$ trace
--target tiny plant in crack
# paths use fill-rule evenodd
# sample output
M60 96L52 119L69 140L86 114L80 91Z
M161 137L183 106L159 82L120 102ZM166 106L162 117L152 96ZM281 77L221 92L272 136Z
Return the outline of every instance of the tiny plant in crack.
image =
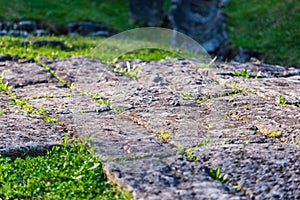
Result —
M201 148L209 145L210 143L210 138L208 138L201 140L196 146L196 148Z
M118 114L121 114L125 112L126 111L122 108L117 108L112 110L114 111L114 112Z
M4 71L0 76L0 91L7 92L12 89L13 89L13 86L9 86L8 83L9 82L3 83L4 73Z
M190 152L191 148L187 149L186 149L184 153L184 156L190 159L194 162L199 162L199 160L196 155L192 152L191 151Z
M214 62L216 61L217 57L216 55L211 61L207 64L204 63L194 67L196 71L197 70L207 68L211 68L212 67Z
M280 106L285 106L286 104L286 100L284 100L282 95L280 95L282 94L278 95L277 102Z
M112 68L112 72L113 72L117 73L122 74L131 78L136 79L140 70L145 63L144 63L140 65L134 65L136 64L131 65L130 62L126 61L126 67L123 67L123 66L119 64L115 64L113 70Z
M250 78L250 75L248 71L246 70L248 69L243 69L239 72L235 71L234 70L233 75L239 77L243 77Z
M165 143L166 142L171 138L171 133L166 131L162 131L157 134L158 138L162 139Z
M228 96L232 96L243 93L247 92L252 94L256 94L256 92L252 90L248 90L244 88L246 87L242 86L239 86L235 83L237 82L233 82L231 85L231 89L233 90L232 92L228 92L227 95Z
M1 109L0 111L0 115L4 114L6 111L6 109Z
M111 106L110 105L112 101L112 100L108 98L100 97L100 95L98 94L88 94L86 95L93 99L93 101L101 105L103 104L107 106Z
M282 135L282 131L278 130L278 127L275 128L271 130L264 130L262 131L265 136L272 138L278 138Z
M211 98L205 97L201 97L197 98L196 102L199 104L200 103L208 100Z
M212 178L221 182L224 183L227 181L228 176L227 174L223 175L221 175L221 169L220 167L216 167L215 169L210 168L208 171L209 174Z
M189 93L180 92L180 96L185 99L194 100L194 98L193 94Z

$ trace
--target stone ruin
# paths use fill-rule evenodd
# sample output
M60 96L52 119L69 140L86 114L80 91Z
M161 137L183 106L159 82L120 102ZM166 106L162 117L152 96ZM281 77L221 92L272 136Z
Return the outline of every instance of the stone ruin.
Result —
M56 35L60 35L64 34L72 36L102 36L106 37L111 35L111 32L107 26L99 23L85 21L79 22L74 22L67 24L68 25L60 30L54 25L50 25L49 27L41 26L35 21L29 20L22 20L17 22L5 21L0 22L0 36L7 35L26 37L31 36L42 36L54 34Z
M228 52L228 44L229 38L226 26L226 18L223 11L223 7L229 2L225 0L172 0L168 14L164 14L164 0L146 1L129 0L129 10L130 22L146 26L162 26L164 21L167 21L168 25L175 30L189 36L198 42L210 53L220 56L225 56Z

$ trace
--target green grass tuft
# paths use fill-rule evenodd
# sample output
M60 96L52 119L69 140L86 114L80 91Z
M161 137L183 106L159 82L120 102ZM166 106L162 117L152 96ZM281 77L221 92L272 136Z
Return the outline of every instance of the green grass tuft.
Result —
M292 65L296 65L300 63L300 55L299 51L300 41L299 39L300 35L299 23L300 19L300 5L298 0L289 0L285 1L279 0L267 0L263 1L255 0L247 1L249 0L231 0L229 4L226 8L226 13L229 17L227 21L232 42L236 47L240 46L246 48L256 49L263 54L262 56L265 61L275 64L280 64L288 66Z
M76 141L70 145L66 144L54 147L43 156L19 158L13 159L6 157L0 157L0 198L7 199L128 199L124 192L120 192L109 182L105 178L102 168L102 162L98 157L94 156L93 151L86 148L87 143L78 141Z

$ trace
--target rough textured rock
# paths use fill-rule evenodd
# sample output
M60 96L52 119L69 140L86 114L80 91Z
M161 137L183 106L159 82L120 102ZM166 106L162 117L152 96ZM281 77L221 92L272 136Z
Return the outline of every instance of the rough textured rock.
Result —
M187 35L194 39L202 45L209 53L213 53L221 55L225 55L226 54L225 50L228 42L228 38L229 38L226 26L224 13L221 7L222 3L219 2L219 0L201 0L203 1L195 0L172 0L171 5L168 17L174 29Z
M296 199L300 197L300 174L299 165L300 153L299 148L293 145L288 145L261 143L251 143L250 144L230 145L211 147L192 150L199 159L199 164L212 168L221 167L224 173L228 174L228 178L231 182L231 186L239 189L247 196L251 199Z
M300 70L264 64L256 60L246 64L232 63L218 63L215 67L198 69L199 63L193 60L178 59L146 62L135 60L130 64L144 65L135 79L112 71L113 67L102 63L98 60L82 57L73 57L66 59L42 59L60 77L74 84L72 89L65 87L38 64L25 62L17 63L9 59L0 63L0 73L5 71L4 79L16 87L12 92L22 99L26 100L37 109L46 108L50 116L58 118L61 123L48 123L42 120L43 116L16 112L21 106L10 104L10 97L4 92L0 92L0 109L5 111L0 117L1 154L12 154L16 149L21 150L36 146L45 147L58 144L63 132L74 133L91 138L97 152L105 162L104 169L107 177L119 186L123 186L133 194L133 199L297 199L300 195L299 164L300 151L298 145L300 138L299 94ZM221 167L221 175L228 174L228 179L223 183L210 177L209 170ZM247 69L250 78L236 76L242 69ZM276 100L280 93L286 101L286 105L282 106Z
M30 36L39 36L53 34L59 35L63 35L67 34L72 36L76 35L85 36L108 36L111 34L107 26L105 25L93 22L76 22L70 23L65 26L57 27L53 24L45 27L47 25L40 26L34 21L25 20L23 21L15 22L5 21L0 23L0 35L7 35L27 37Z
M37 153L33 151L44 151L52 146L60 144L62 139L64 135L62 126L57 125L53 125L43 121L40 116L28 116L26 113L6 112L1 115L0 122L0 127L1 131L0 136L0 154L8 156L19 156L25 153Z
M16 87L22 87L28 85L36 84L41 83L47 83L52 81L56 81L48 71L37 63L28 63L24 64L15 62L7 62L6 64L2 65L0 65L0 71L4 73L5 75L3 80L4 82L8 82L9 85Z
M68 26L68 35L75 36L73 35L90 36L108 36L109 34L108 27L104 25L98 23L90 22L77 22L75 23L69 23Z
M164 1L162 0L146 0L142 1L136 0L129 0L129 18L131 23L134 24L138 24L142 26L158 26L162 24L164 15Z
M24 21L15 22L15 23L8 21L0 22L0 35L6 35L21 36L25 37L30 36L44 35L48 35L49 33L47 30L39 29L36 22L34 21L26 20L22 20Z

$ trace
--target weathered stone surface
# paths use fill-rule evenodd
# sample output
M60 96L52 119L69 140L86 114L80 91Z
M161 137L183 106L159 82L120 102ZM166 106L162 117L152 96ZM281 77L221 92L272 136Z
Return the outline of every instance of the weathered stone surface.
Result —
M40 151L44 151L52 146L60 144L63 136L64 136L62 127L58 125L54 124L50 124L42 121L40 116L29 116L23 113L10 112L6 112L1 114L0 121L0 154L14 157L15 156L19 156L25 153L34 153L35 149L38 153Z
M196 61L180 59L146 62L135 79L113 72L112 67L104 64L98 60L81 57L75 57L66 59L44 59L43 61L55 71L58 76L74 84L76 90L65 87L53 77L47 82L31 82L12 90L19 98L28 100L35 108L48 108L50 115L58 118L63 125L51 124L42 121L40 115L26 115L14 112L19 106L9 104L9 98L4 92L0 92L0 108L8 110L0 115L2 151L8 153L15 148L22 149L29 145L44 147L57 144L62 136L62 130L90 137L97 152L104 160L107 177L120 186L124 185L133 195L134 199L287 199L300 196L299 173L299 148L297 147L300 137L298 97L299 76L297 69L287 69L277 66L266 65L257 61L245 64L229 63L206 69L196 69L200 65ZM15 63L11 61L1 62L1 70L9 72L10 78L16 86L28 76L25 70L29 67L32 71L31 77L44 81L47 74L40 65L32 63ZM228 174L228 181L224 183L210 178L208 170L220 166L222 174ZM250 74L250 78L233 76L233 72L246 68ZM281 107L274 99L280 93L287 101L287 105ZM184 151L190 152L200 162L195 162L184 155ZM277 138L271 138L269 130L281 131ZM13 74L10 70L15 66L21 72ZM108 100L112 100L105 103L96 103L95 100ZM255 80L255 74L261 70L260 76ZM141 65L142 61L132 61L133 63ZM10 147L7 142L11 142Z
M220 182L214 180L205 172L201 169L201 165L187 161L183 156L172 156L174 157L169 157L162 160L155 159L143 159L131 161L113 162L107 164L104 168L110 178L117 181L122 184L128 186L127 188L133 195L135 199L215 199L248 199L244 197ZM139 169L137 172L131 169Z
M300 195L300 174L299 165L300 153L299 148L292 145L273 144L271 145L267 144L249 143L251 144L237 145L228 145L212 147L208 147L192 150L199 159L199 164L212 168L221 167L224 174L227 174L232 186L243 192L245 195L251 199L294 199L296 196L296 200Z
M4 77L3 82L8 82L9 85L16 87L22 87L27 85L31 85L40 83L57 82L48 71L37 63L24 63L8 62L1 65L0 66L0 73L4 73Z
M129 0L129 18L131 23L134 24L138 24L142 26L158 26L162 24L164 15L164 1L162 0L146 0L142 1L136 0Z

